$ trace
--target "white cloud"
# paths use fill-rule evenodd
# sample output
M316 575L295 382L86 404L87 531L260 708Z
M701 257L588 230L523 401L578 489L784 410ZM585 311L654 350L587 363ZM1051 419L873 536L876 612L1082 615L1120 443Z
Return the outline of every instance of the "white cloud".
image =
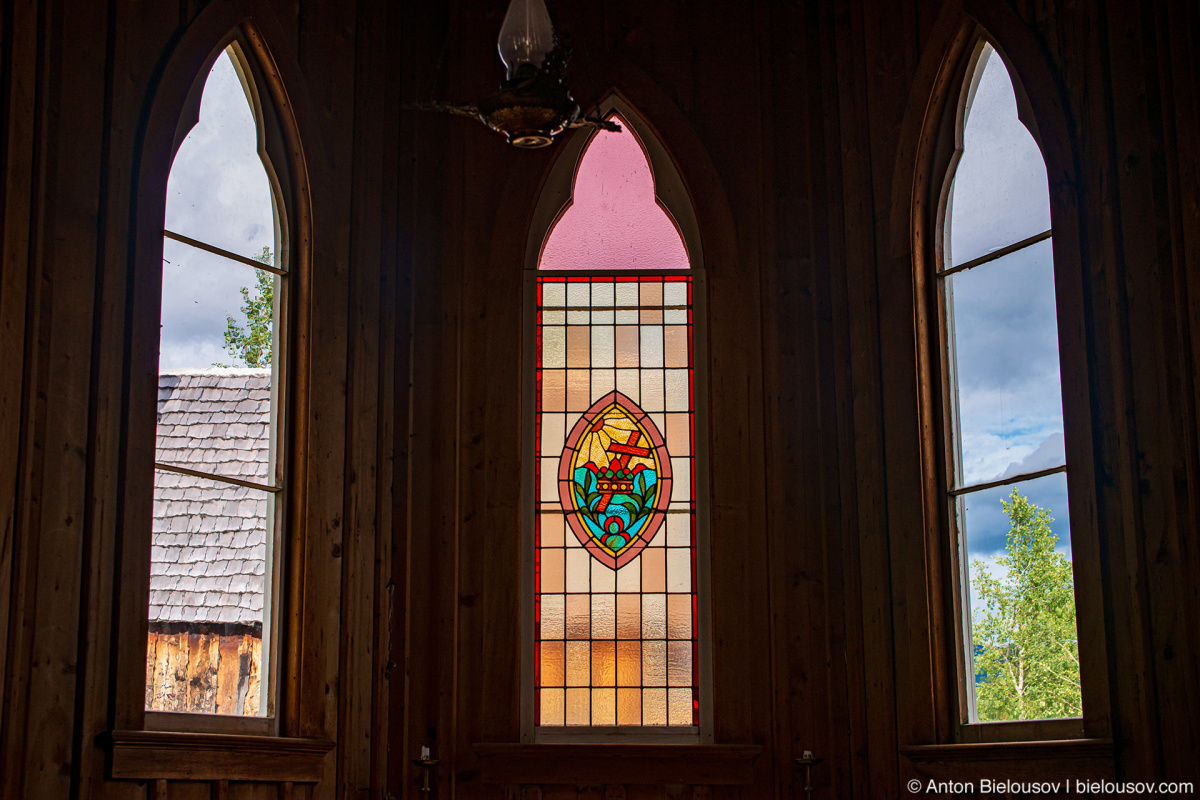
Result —
M167 229L250 258L266 247L275 250L276 242L270 183L257 150L257 132L254 116L234 66L226 53L220 55L206 80L198 121L179 148L169 177L165 211ZM200 368L232 360L222 349L227 313L242 323L240 286L253 286L255 269L172 241L164 242L164 270L160 348L160 367Z

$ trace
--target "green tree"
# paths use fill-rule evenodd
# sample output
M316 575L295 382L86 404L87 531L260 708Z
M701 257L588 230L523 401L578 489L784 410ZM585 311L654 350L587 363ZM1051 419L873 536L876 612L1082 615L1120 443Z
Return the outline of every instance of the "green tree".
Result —
M227 326L224 336L224 350L249 368L270 368L272 364L273 324L273 299L274 275L264 270L256 270L256 283L254 287L239 287L244 301L241 310L247 321L246 327L239 326L233 315L227 313ZM263 247L262 252L252 257L261 263L270 264L273 258L270 248ZM220 363L213 366L228 366Z
M974 560L972 572L985 609L973 619L977 710L979 721L995 721L1082 716L1072 563L1055 549L1058 540L1051 530L1049 512L1030 502L1015 487L1002 505L1011 522L1004 555L996 559L1003 577L992 577L981 560Z

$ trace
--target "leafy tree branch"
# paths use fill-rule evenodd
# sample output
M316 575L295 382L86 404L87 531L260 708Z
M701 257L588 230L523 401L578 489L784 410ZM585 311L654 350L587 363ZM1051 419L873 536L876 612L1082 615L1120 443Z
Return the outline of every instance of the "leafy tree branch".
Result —
M244 302L240 310L248 322L245 327L240 326L232 314L227 314L227 326L224 336L224 349L235 359L250 368L271 368L273 355L273 294L275 275L265 270L256 270L256 284L252 287L239 287ZM274 258L269 247L263 247L262 251L252 258L264 264L271 264ZM213 364L222 367L231 366L226 364Z
M994 578L980 559L973 562L972 577L984 607L973 621L977 711L980 722L1081 716L1081 704L1072 563L1056 549L1058 539L1051 530L1052 517L1014 488L1002 505L1010 521L1005 554L996 559L1004 577Z

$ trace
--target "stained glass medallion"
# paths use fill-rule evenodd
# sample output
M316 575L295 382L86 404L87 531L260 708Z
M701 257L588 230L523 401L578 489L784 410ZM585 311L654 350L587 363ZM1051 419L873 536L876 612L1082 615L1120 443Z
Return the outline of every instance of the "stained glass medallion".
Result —
M594 558L614 569L621 567L639 554L661 527L671 494L671 467L664 440L653 420L626 396L614 391L598 400L576 423L566 442L560 462L559 477L560 498L572 531Z

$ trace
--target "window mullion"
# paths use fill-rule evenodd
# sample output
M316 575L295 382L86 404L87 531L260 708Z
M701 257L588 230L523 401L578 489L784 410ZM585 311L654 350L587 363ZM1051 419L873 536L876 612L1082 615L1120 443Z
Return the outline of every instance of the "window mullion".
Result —
M1052 237L1052 229L1040 233L964 263L938 272L937 277L942 278L965 271L1014 253Z
M180 234L164 229L164 237L207 252L259 269L282 276L287 274L287 270L246 257Z
M156 461L155 468L157 469L209 480L231 484L251 489L273 493L279 493L283 488L276 485L262 484L231 477L192 469L169 463Z

